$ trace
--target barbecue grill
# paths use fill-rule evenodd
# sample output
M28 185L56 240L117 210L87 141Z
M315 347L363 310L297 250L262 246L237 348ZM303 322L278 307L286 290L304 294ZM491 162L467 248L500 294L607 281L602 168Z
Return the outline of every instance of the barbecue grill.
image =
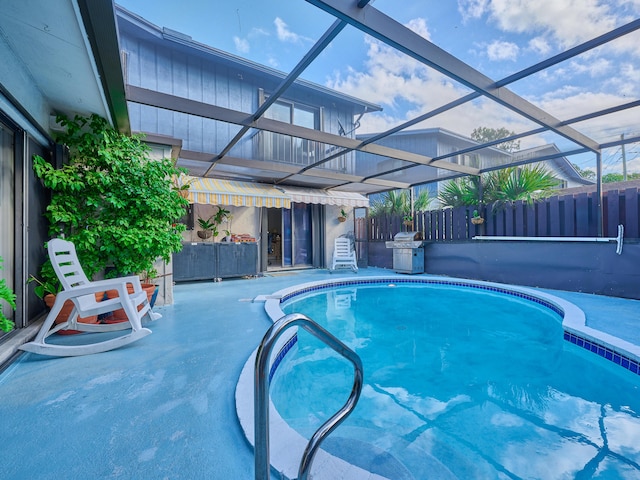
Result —
M424 250L421 232L399 232L394 236L394 240L385 242L386 248L393 248L393 268L396 273L407 273L411 274L420 273L424 273Z

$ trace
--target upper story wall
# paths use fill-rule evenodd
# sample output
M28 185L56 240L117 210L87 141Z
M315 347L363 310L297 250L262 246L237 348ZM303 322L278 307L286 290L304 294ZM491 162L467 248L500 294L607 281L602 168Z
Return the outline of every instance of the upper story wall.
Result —
M126 11L118 10L118 24L127 84L251 114L279 86L285 75L274 70L195 42L189 37L173 31L156 27ZM220 152L239 130L238 126L176 112L128 102L132 130L164 135L181 139L183 150L216 154ZM280 98L283 102L308 107L315 112L317 120L313 128L338 135L341 124L348 132L357 114L380 108L304 81L297 81ZM284 136L279 135L277 140L260 138L255 136L276 135L254 132L236 145L229 154L234 157L259 159L267 145L274 149L281 147ZM331 146L314 145L303 147L314 151L308 156L308 161L317 161ZM279 152L266 160L298 163Z

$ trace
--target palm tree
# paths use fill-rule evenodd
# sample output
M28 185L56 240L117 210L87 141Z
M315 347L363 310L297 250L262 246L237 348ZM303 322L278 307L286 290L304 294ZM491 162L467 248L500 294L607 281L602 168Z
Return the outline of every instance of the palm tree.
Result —
M511 167L490 172L482 175L482 195L480 189L479 177L467 177L447 182L442 189L438 197L442 205L454 207L494 203L494 208L503 206L508 203L521 200L531 203L536 199L547 196L552 188L560 182L542 165L535 166Z
M384 192L379 199L374 200L371 205L369 213L370 216L389 215L403 215L401 216L411 215L412 210L409 190L391 190L393 191ZM419 192L418 196L414 199L413 206L413 211L419 212L428 210L431 204L434 199L431 195L429 191L425 189Z

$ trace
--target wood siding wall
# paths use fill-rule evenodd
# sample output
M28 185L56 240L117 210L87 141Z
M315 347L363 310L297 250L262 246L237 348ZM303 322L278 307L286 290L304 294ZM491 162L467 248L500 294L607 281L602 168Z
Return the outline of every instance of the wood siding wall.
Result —
M561 195L538 201L531 205L519 201L510 206L499 208L489 205L478 211L485 220L483 225L472 225L473 207L464 207L435 210L417 214L413 225L409 230L423 232L425 241L456 241L470 239L478 235L532 237L598 237L597 218L597 199L595 193L583 193L574 195ZM606 191L603 196L603 228L605 237L617 237L617 225L624 225L624 238L636 239L640 237L640 198L637 187L621 190ZM392 240L396 233L407 229L399 216L382 216L380 217L357 219L364 224L357 227L359 232L368 232L369 242Z

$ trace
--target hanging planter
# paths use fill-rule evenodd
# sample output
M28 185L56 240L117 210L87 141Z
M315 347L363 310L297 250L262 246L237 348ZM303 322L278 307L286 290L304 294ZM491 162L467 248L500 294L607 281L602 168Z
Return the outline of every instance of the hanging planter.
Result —
M203 239L207 239L211 237L212 235L212 231L210 230L199 230L201 231L197 231L198 238L199 237Z
M484 218L480 216L478 210L474 210L471 219L471 223L475 225L480 225L484 223Z

